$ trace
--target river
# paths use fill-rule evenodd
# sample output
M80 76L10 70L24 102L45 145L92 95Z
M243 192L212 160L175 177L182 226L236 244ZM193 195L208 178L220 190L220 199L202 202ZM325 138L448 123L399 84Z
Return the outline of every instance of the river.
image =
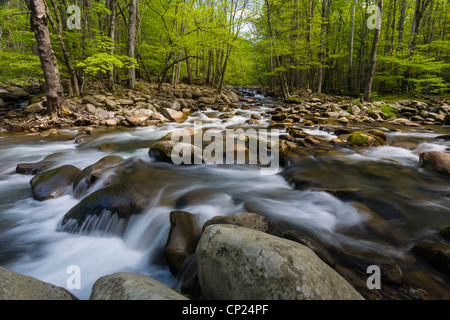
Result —
M329 150L317 150L317 155L274 175L262 175L259 169L251 166L211 165L177 166L156 161L148 156L149 146L168 133L180 128L192 127L195 121L202 121L205 127L224 129L229 127L248 126L244 122L255 112L262 114L278 103L249 90L247 95L256 101L252 110L241 110L240 114L225 121L216 117L214 109L191 114L185 123L168 123L156 126L108 130L95 133L82 143L73 138L79 134L79 128L63 130L45 137L41 134L0 134L0 265L17 272L66 288L68 276L67 267L77 265L81 272L81 287L69 290L81 299L88 299L94 282L101 276L122 271L149 275L172 287L180 288L180 281L171 275L161 256L169 230L169 212L180 208L176 201L184 195L197 192L202 195L180 209L197 215L200 224L217 215L226 215L241 211L251 211L262 214L281 224L306 231L330 246L352 250L382 253L397 260L404 271L421 270L447 282L443 274L411 254L410 249L417 242L442 241L437 234L439 230L450 225L450 182L448 178L424 171L419 166L419 152L434 150L449 150L450 141L435 138L450 131L449 127L419 128L402 127L398 131L379 123L378 128L384 130L388 136L389 146L360 149L353 149L337 145ZM147 166L158 170L154 183L159 191L151 205L145 212L133 216L120 235L110 232L120 227L121 221L103 219L87 232L71 233L58 230L58 225L65 214L80 201L70 194L52 200L38 201L33 199L29 182L32 176L17 174L15 170L18 163L39 161L50 154L54 154L55 167L70 164L82 169L111 153L127 159L141 159ZM363 207L347 199L334 196L324 189L341 190L357 189L364 194ZM336 137L332 131L315 128L303 128L308 133L331 139ZM374 210L381 221L368 230L363 222L374 217L368 208ZM119 148L107 154L97 148L103 143L111 143ZM314 183L296 189L291 182L300 180ZM89 193L102 188L101 180ZM269 118L264 116L260 123L265 124Z

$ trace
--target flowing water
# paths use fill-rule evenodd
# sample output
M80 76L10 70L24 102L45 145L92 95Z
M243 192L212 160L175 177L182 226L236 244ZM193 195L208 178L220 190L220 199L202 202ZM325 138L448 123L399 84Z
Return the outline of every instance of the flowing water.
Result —
M0 135L0 265L17 272L29 275L66 288L68 276L67 267L77 265L81 272L81 288L69 290L81 299L88 299L95 280L102 276L116 272L131 272L148 275L176 288L180 288L180 281L171 275L161 256L169 230L169 212L179 209L196 214L200 224L217 215L226 215L241 211L250 211L262 214L283 226L308 232L330 246L351 250L375 252L398 259L404 269L420 269L448 282L446 277L426 264L412 258L409 250L416 242L439 241L437 231L450 225L450 182L448 178L429 173L419 167L419 152L431 150L447 150L450 146L449 141L436 139L439 135L450 133L450 128L441 126L429 129L402 127L400 132L390 127L379 127L388 133L389 146L355 150L340 146L317 151L315 155L279 174L261 175L260 170L255 166L211 165L177 166L156 161L148 156L149 146L168 133L180 128L193 126L195 121L202 121L205 127L223 129L240 126L249 127L244 122L254 113L262 114L277 103L253 92L246 93L258 103L250 110L241 110L235 117L225 120L217 118L217 111L210 110L194 113L183 124L169 123L157 126L100 131L81 143L73 138L79 134L79 129L63 130L45 137L41 134ZM29 183L31 176L14 173L18 163L39 161L53 153L54 167L70 164L82 169L96 162L108 154L97 148L103 143L115 144L119 149L110 153L129 159L142 159L146 169L153 169L152 184L156 191L151 205L142 213L132 216L128 224L104 214L94 221L89 221L81 233L62 232L58 227L64 215L80 201L69 194L56 199L41 201L33 200ZM346 199L325 191L357 189L364 195L364 199ZM331 139L337 137L330 131L317 128L304 128L307 133ZM308 181L305 187L295 189L290 181ZM89 194L102 187L102 180L96 183ZM374 222L371 229L365 227L371 218ZM268 117L263 117L260 123L267 124ZM182 196L190 200L180 204Z

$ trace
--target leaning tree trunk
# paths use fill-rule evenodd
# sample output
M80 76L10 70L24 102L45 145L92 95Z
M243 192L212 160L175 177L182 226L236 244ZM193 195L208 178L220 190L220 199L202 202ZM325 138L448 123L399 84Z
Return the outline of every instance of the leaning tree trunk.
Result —
M380 16L377 19L377 26L375 32L372 49L369 68L364 90L363 101L370 101L372 89L372 85L375 72L376 65L376 61L378 46L381 30L381 18L383 7L383 0L378 0L378 4L380 12Z
M52 115L59 114L64 100L64 93L56 58L52 48L46 15L45 5L44 0L27 0L26 3L28 8L31 13L30 17L31 27L36 37L38 53L43 71L45 82L45 88L47 112Z

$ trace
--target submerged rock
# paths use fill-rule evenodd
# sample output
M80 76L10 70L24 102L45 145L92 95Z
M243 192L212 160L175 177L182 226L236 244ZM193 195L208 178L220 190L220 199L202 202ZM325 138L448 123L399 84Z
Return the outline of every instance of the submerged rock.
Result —
M116 233L120 233L131 215L138 214L147 209L156 198L161 190L161 184L155 183L155 181L164 181L169 178L169 173L164 171L143 169L134 173L125 171L120 179L116 178L112 179L113 184L109 185L90 194L84 198L75 206L67 212L58 225L58 229L64 231L73 232L86 231L90 228L114 228L111 222L103 225L95 225L96 219L91 221L92 218L97 218L106 213L119 219L124 219L115 230L110 230ZM90 221L93 224L86 223Z
M73 185L73 194L75 198L79 198L83 196L94 183L98 180L102 178L106 170L123 161L123 157L112 155L103 158L97 162L88 167L84 169L78 174L74 180Z
M121 272L102 277L95 282L90 296L90 300L188 300L188 299L173 289L162 283L148 276Z
M42 201L53 198L57 198L66 194L70 194L70 188L68 188L73 182L76 176L80 173L80 169L77 168L71 165L64 165L64 166L43 172L35 176L30 182L32 192L34 199Z
M245 300L346 300L359 300L364 298L336 272L314 254L312 250L298 243L261 232L246 228L230 225L211 225L204 232L197 247L196 253L198 264L200 285L206 299Z
M330 266L333 267L335 266L335 262L327 250L319 243L315 240L297 231L293 230L289 230L282 233L280 237L297 242L309 248L321 259Z
M423 244L416 244L412 249L412 251L426 260L431 264L445 273L450 274L450 245L443 244L437 243L425 243Z
M394 259L382 255L366 252L347 252L340 257L343 258L346 263L360 270L361 272L366 273L368 267L372 265L380 266L380 268L382 279L391 283L398 285L402 283L402 271L400 267Z

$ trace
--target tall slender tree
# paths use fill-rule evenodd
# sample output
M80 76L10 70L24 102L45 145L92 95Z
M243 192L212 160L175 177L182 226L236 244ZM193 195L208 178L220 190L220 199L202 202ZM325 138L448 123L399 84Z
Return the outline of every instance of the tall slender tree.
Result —
M64 93L57 61L51 43L47 20L44 0L25 0L30 13L31 28L35 34L37 45L37 49L43 71L45 82L46 105L48 113L53 116L55 115L59 115L64 99Z
M379 42L381 31L381 24L383 5L383 0L379 0L378 2L379 14L376 20L377 20L376 25L374 37L372 47L369 69L367 74L366 79L364 90L363 99L365 101L370 101L372 92L372 88L373 80L375 73L376 64L377 58L377 53Z

